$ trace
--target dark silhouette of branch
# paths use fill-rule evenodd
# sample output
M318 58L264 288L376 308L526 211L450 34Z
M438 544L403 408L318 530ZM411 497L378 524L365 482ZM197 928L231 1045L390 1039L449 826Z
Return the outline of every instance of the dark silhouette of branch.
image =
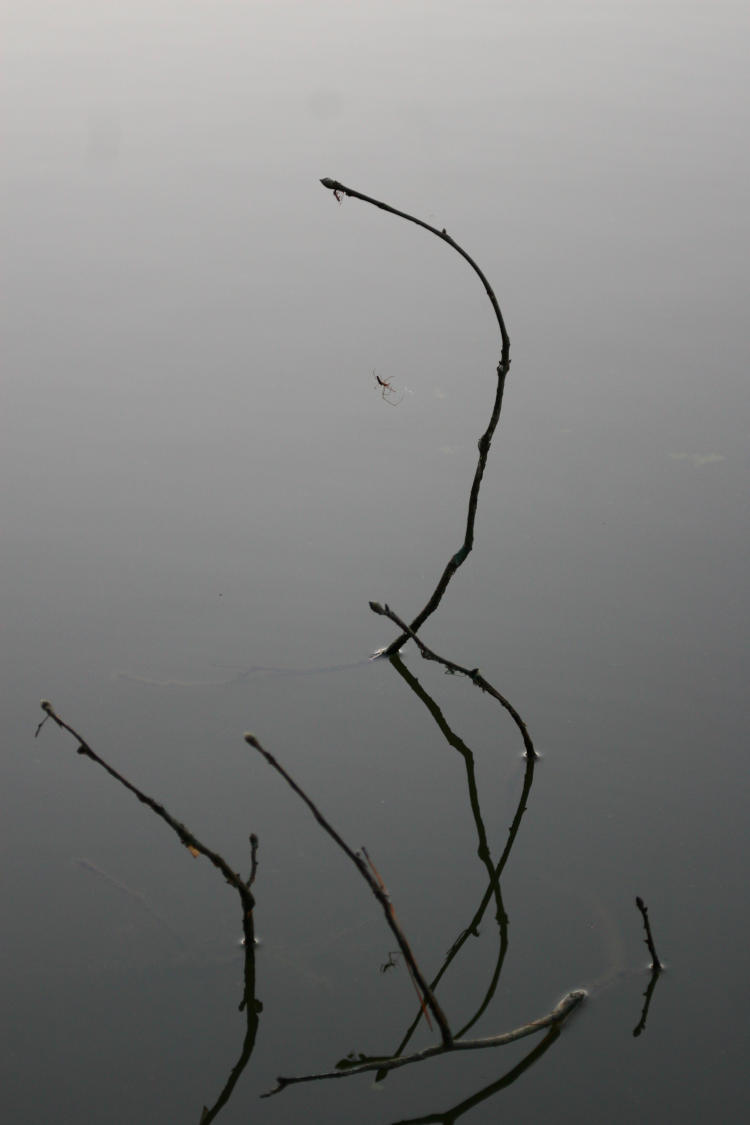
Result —
M207 847L183 824L177 821L163 806L135 786L97 754L80 734L57 714L49 701L43 700L40 705L46 716L37 727L35 738L49 718L67 732L78 742L77 752L95 762L146 805L174 831L183 845L193 852L204 856L220 871L228 883L237 891L242 904L243 930L246 943L250 945L254 943L253 911L255 903L249 886L255 876L255 862L249 880L245 883L237 872L233 872L222 856Z
M467 1040L454 1038L432 989L427 983L419 968L398 922L383 882L368 856L353 851L326 819L312 800L273 756L263 747L255 736L246 733L245 741L259 752L306 804L319 824L351 860L383 908L386 919L418 985L422 996L440 1026L442 1043L407 1056L369 1058L358 1064L341 1066L334 1071L292 1077L278 1076L276 1087L265 1096L278 1092L291 1084L343 1077L375 1070L381 1073L443 1054L460 1050L473 1050L501 1046L550 1027L557 1027L587 995L583 990L569 992L550 1013L510 1032L484 1038ZM521 809L516 817L514 835L522 813ZM504 853L503 864L509 853L509 844ZM529 758L528 767L530 771L534 760Z
M214 1120L229 1100L237 1083L249 1060L255 1045L262 1003L255 998L255 943L244 943L244 983L243 998L239 1006L240 1010L246 1012L246 1030L240 1056L230 1072L228 1079L214 1105L210 1108L204 1106L200 1120L200 1125L207 1125Z
M497 366L497 385L495 399L488 426L478 441L479 457L470 492L469 505L463 544L447 563L433 593L422 610L410 624L415 632L437 608L452 577L473 548L474 528L479 492L493 435L499 419L505 383L510 365L510 340L497 298L486 276L471 256L444 229L439 229L412 215L348 187L336 180L326 177L320 181L324 187L332 191L339 202L341 194L363 201L425 229L450 246L464 259L479 278L491 303L501 334L501 356ZM409 634L405 631L382 651L381 655L392 656L407 642Z
M640 1036L645 1029L652 996L658 979L664 967L657 954L654 942L648 915L648 909L639 895L636 899L636 905L642 916L646 935L644 940L652 959L650 970L650 979L644 997L644 1002L639 1022L632 1032L634 1037Z
M646 990L643 995L644 1001L639 1022L632 1032L633 1037L639 1037L645 1029L650 1005L652 997L657 981L660 976L660 969L651 968L649 983Z
M395 208L386 203L347 187L339 182L328 177L324 177L320 181L323 186L332 191L342 193L349 197L356 198L422 227L449 245L463 257L478 276L483 285L494 310L501 334L504 360L510 349L510 341L499 304L490 283L478 265L462 247L449 236L445 228L439 229L410 214Z
M397 919L389 897L380 877L375 875L362 855L353 851L326 819L314 803L278 761L260 743L251 733L244 736L246 742L258 751L265 759L285 780L309 808L316 820L353 863L383 909L386 920L398 943L400 949L418 986L422 998L434 1016L440 1029L443 1046L449 1046L452 1042L452 1035L445 1015L421 972L404 933Z
M347 1077L373 1071L388 1071L438 1056L464 1050L477 1050L503 1046L550 1027L559 1026L587 995L584 990L575 990L568 993L548 1014L508 1032L493 1036L469 1040L454 1039L449 1043L432 1046L407 1056L385 1057L369 1061L344 1069L292 1077L282 1076L277 1077L277 1086L262 1096L267 1097L277 1093L292 1084Z
M636 905L641 914L643 919L646 936L644 940L648 948L652 958L652 970L658 973L664 968L657 954L654 943L648 915L648 910L640 896L636 898Z
M78 742L77 751L95 762L146 805L173 830L183 844L195 855L201 854L211 862L238 893L242 906L244 961L244 975L243 994L239 1007L246 1013L246 1030L241 1054L213 1108L204 1107L200 1119L201 1125L211 1123L229 1099L252 1053L255 1043L262 1006L255 996L255 973L254 898L250 889L256 878L258 863L257 856L259 844L257 835L253 833L249 838L251 850L251 872L245 882L238 873L233 872L222 856L210 849L167 811L165 807L139 789L97 754L79 732L58 715L49 701L44 700L40 703L46 717L37 725L36 738L49 718ZM111 878L86 862L85 865L106 878Z
M481 675L478 668L470 669L440 656L433 652L417 635L413 627L408 625L387 605L372 601L368 604L373 612L387 617L404 630L407 636L414 640L424 659L440 663L450 672L467 676L471 681L483 691L491 695L508 711L521 734L527 755L534 758L538 756L524 720L510 702Z
M489 1099L501 1090L510 1086L545 1054L560 1036L560 1026L553 1026L535 1047L503 1076L456 1105L444 1111L394 1122L393 1125L454 1125L462 1116Z
M495 916L498 924L500 939L497 961L484 998L478 1009L456 1035L462 1038L487 1008L495 992L508 947L508 920L501 897L500 877L508 860L526 809L534 775L535 758L527 755L524 779L522 790L503 853L497 865L493 866L481 814L472 751L451 729L437 704L404 664L400 656L391 657L391 665L428 709L448 743L463 756L466 768L469 798L478 834L478 855L487 869L489 880L487 888L475 913L451 947L442 966L430 983L430 987L435 991L444 974L470 937L476 936L490 901L494 898L496 906ZM401 1056L417 1027L421 1016L418 1012L394 1053Z

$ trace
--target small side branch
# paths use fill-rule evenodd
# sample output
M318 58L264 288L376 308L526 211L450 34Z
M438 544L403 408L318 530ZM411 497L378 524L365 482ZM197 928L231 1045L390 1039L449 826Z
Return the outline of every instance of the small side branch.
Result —
M449 672L465 675L483 691L493 696L509 713L520 732L528 757L538 758L533 742L523 719L509 700L481 675L478 668L470 669L440 656L430 649L417 635L413 628L407 624L387 605L372 601L368 604L374 613L388 617L414 641L424 659L441 663Z
M362 1064L327 1072L289 1077L277 1076L277 1086L262 1096L267 1097L279 1092L288 1086L300 1083L347 1077L373 1071L388 1071L441 1055L462 1050L476 1050L504 1046L550 1027L558 1027L587 996L584 990L576 990L568 993L548 1014L509 1032L483 1038L466 1040L454 1040L449 1044L437 1045L406 1056L374 1058Z
M638 896L636 899L636 905L642 916L646 935L644 941L652 958L651 970L657 974L663 970L663 965L658 957L654 943L648 914L648 910L643 900Z
M359 853L354 852L327 820L314 803L278 761L260 743L252 734L246 733L244 737L247 744L257 750L264 758L283 778L308 807L319 824L353 863L383 909L386 920L398 943L423 1000L433 1014L440 1029L443 1047L451 1046L453 1039L446 1017L418 965L403 931L397 919L389 897L380 877L373 874L374 870Z

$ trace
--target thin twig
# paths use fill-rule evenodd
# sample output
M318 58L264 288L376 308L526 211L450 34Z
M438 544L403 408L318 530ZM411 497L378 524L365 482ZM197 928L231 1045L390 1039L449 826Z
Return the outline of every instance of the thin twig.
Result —
M259 846L259 840L256 834L252 833L249 838L251 849L251 870L248 878L245 884L248 888L252 886L256 878L258 865L257 855Z
M658 957L654 943L648 914L648 910L643 900L638 895L636 898L636 905L642 916L646 935L644 941L648 948L652 958L652 970L657 973L662 971L663 965Z
M244 982L243 997L238 1009L245 1014L246 1025L242 1048L239 1058L232 1068L226 1082L213 1106L209 1108L204 1106L200 1120L200 1125L207 1125L214 1120L227 1103L253 1052L257 1035L262 1004L255 997L255 949L254 944L246 942L244 948Z
M652 967L647 988L643 995L644 1001L639 1021L632 1033L633 1037L638 1037L645 1031L651 1000L656 984L660 977L660 971Z
M420 1006L421 1012L428 1026L432 1031L432 1024L426 1004L412 971L409 961L407 959L406 963L409 976L417 996ZM388 896L387 889L377 869L365 847L362 846L361 851L380 887L383 893ZM394 909L389 898L389 907L392 917L397 921Z
M51 703L47 700L43 700L40 705L46 716L40 723L36 732L36 737L47 719L51 719L61 728L71 734L78 743L77 751L95 762L146 805L170 827L186 847L204 856L220 871L226 880L239 894L243 909L243 926L246 942L254 941L252 914L255 902L248 885L237 872L233 872L222 856L207 847L191 832L168 812L165 807L136 787L95 752L82 736L56 713Z
M472 550L474 537L474 528L479 492L493 435L499 419L505 382L510 366L510 341L503 316L495 294L486 276L471 256L444 229L439 229L412 215L381 201L352 189L333 179L326 177L320 181L324 187L332 191L339 202L341 194L366 202L384 211L402 218L428 231L453 248L469 265L479 278L491 303L500 330L502 345L500 359L497 366L497 384L495 400L488 427L478 441L479 457L470 493L468 513L463 544L447 563L435 589L424 607L411 623L411 628L416 631L437 608L452 577ZM405 631L379 654L391 656L398 652L408 639L409 634Z
M464 258L480 279L494 310L502 338L504 359L510 348L510 341L500 307L490 283L478 265L462 247L449 236L445 228L439 229L412 215L374 198L347 187L339 182L328 177L324 177L320 181L323 186L332 191L342 193L349 197L356 198L422 227L449 245Z
M368 604L374 613L388 617L416 643L424 659L440 663L450 672L465 675L478 687L492 696L508 711L521 734L528 757L538 758L533 742L523 719L509 700L481 675L478 668L470 669L440 656L433 651L418 637L413 627L408 625L387 605L372 601Z
M587 995L584 990L575 990L567 994L550 1013L511 1031L497 1035L478 1039L462 1040L452 1040L450 1044L432 1046L407 1056L386 1057L369 1060L365 1063L328 1072L298 1076L278 1076L276 1087L262 1096L267 1097L277 1093L292 1084L347 1077L376 1070L381 1071L392 1070L444 1054L462 1050L474 1050L504 1046L549 1027L559 1025Z
M536 758L526 755L523 787L503 853L497 865L493 867L488 841L481 814L472 751L450 728L440 709L416 678L397 655L390 659L393 666L428 709L448 743L461 754L466 764L469 799L478 834L478 854L485 865L489 876L488 886L477 909L468 925L463 929L451 947L442 966L430 982L430 987L436 992L442 978L464 945L472 935L476 936L483 917L492 898L496 904L496 920L499 927L500 943L497 962L486 993L478 1009L457 1033L457 1038L462 1038L486 1009L494 995L508 946L508 921L501 895L500 878L508 860L526 808L533 780ZM417 1013L394 1053L401 1056L418 1025L421 1014Z
M436 1020L440 1029L443 1046L449 1046L453 1039L445 1014L420 970L404 933L396 918L388 894L381 886L360 854L353 851L326 819L311 799L277 760L261 744L252 734L246 733L244 737L247 744L258 750L265 759L286 781L308 807L319 824L352 861L382 907L388 924L395 937L425 1000Z

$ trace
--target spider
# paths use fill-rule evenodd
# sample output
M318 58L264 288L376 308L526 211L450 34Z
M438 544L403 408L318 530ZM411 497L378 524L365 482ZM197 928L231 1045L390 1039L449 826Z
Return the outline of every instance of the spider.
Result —
M398 393L397 389L393 387L391 379L382 379L374 369L372 373L376 383L376 388L380 390L382 399L390 405L396 406L403 400L403 392L398 398Z

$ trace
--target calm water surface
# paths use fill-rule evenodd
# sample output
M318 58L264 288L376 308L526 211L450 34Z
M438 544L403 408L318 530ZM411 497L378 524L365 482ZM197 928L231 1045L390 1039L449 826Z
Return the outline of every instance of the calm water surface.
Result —
M249 869L249 832L258 833L256 998L263 1003L253 1054L219 1120L270 1122L548 1121L742 1121L747 1113L747 756L748 183L747 12L741 3L262 4L31 2L6 11L2 465L3 749L3 1102L16 1125L74 1116L98 1123L197 1121L226 1083L245 1036L238 902L219 877L49 725L33 740L43 696L101 753L243 871ZM353 846L367 845L428 978L470 923L477 927L443 977L438 994L454 1027L492 1035L544 1014L573 987L591 994L554 1043L534 1040L403 1069L376 1087L369 1076L294 1088L261 1102L277 1075L327 1070L348 1053L394 1052L416 1012L404 963L382 972L394 944L373 898L304 807L241 738L249 728L281 759ZM522 798L525 769L518 732L494 701L405 648L401 669L365 658L394 634L367 606L374 597L413 617L461 541L477 446L492 404L499 341L485 293L462 261L437 239L351 199L339 206L317 181L327 174L444 227L477 258L495 285L511 333L513 365L480 499L475 548L423 636L440 653L483 672L521 710L542 753L501 880L501 893L475 921L489 882L480 842L498 863ZM666 971L655 984L645 1028L635 1037L650 976L635 895L646 899ZM399 389L397 407L378 395L373 369ZM435 1040L420 1026L410 1047Z

